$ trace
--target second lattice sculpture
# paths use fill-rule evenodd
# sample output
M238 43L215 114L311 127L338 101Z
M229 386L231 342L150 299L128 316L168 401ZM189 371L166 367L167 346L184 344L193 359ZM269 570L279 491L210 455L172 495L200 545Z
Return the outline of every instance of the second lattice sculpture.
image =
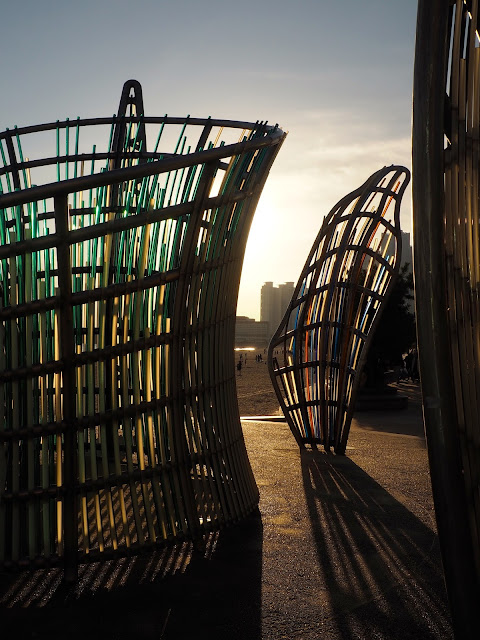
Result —
M283 319L270 344L268 362L273 384L283 412L298 443L322 444L344 454L362 369L375 325L400 267L401 237L399 218L401 200L409 179L409 170L400 166L390 166L376 172L358 189L341 199L327 216L314 243Z

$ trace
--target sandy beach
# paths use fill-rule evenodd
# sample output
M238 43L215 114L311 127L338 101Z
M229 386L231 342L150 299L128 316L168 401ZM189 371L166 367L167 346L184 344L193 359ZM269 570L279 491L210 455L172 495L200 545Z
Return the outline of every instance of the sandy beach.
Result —
M278 400L274 391L268 371L266 350L261 349L256 351L235 351L235 362L238 363L241 353L243 362L241 372L235 371L236 378L240 417L275 415L282 415ZM421 405L421 397L420 386L409 381L404 381L397 384L394 380L389 381L389 386L398 389L400 395L406 395L410 402ZM366 417L362 414L356 414L356 420L362 427ZM374 419L378 412L366 413L369 420ZM256 362L255 355L262 355L262 361ZM399 412L394 411L391 415L395 415ZM247 359L245 364L245 354Z
M256 351L235 351L235 362L238 363L241 353L243 356L243 364L241 372L236 371L237 394L239 405L239 411L241 416L250 416L277 415L280 411L279 403L273 388L268 371L266 350L261 349ZM257 362L255 358L257 354L262 356L262 361Z

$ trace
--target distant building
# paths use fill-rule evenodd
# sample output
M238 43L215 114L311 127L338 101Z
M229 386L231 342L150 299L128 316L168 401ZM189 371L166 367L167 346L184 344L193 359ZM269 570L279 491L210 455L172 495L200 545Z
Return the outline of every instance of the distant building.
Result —
M404 264L409 264L409 271L413 271L413 254L410 237L410 233L401 231L402 249L400 259L400 265L402 268ZM380 245L382 252L384 252L387 257L395 253L396 249L396 243L394 238L390 236L389 237L385 236L382 240Z
M269 326L267 322L258 321L244 316L236 316L235 341L235 347L254 347L263 348L267 346L270 338L269 333Z
M275 287L272 282L266 282L261 289L261 321L269 323L269 340L277 328L281 321L294 292L294 282L286 282Z
M402 266L407 263L410 265L410 271L414 270L413 269L413 255L411 243L410 238L410 233L405 232L401 232L402 242L401 267Z
M410 265L409 266L409 272L412 273L413 271L413 253L410 238L410 233L405 232L401 232L402 240L401 268L406 264ZM407 305L410 312L415 314L415 302L413 298L412 300L408 301Z
M402 248L400 262L400 269L407 263L409 267L408 272L413 273L413 253L410 238L410 233L401 231ZM383 240L381 246L387 256L392 254L395 250L395 241L391 236L388 246ZM409 312L415 313L415 307L414 300L407 301Z

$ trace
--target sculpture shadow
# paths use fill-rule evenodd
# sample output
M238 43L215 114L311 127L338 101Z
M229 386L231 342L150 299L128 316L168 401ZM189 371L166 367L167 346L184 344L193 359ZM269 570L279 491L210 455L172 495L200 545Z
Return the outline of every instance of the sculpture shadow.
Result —
M62 584L62 569L48 570L0 576L0 626L3 637L76 640L82 638L126 640L168 640L208 636L217 638L261 640L261 584L263 529L260 513L256 512L240 523L207 537L205 551L194 550L191 543L180 544L144 555L81 566L77 585L69 586Z
M315 450L303 450L301 455L303 482L319 565L331 610L330 635L344 639L375 638L401 639L412 638L453 638L444 584L439 548L436 534L350 459Z

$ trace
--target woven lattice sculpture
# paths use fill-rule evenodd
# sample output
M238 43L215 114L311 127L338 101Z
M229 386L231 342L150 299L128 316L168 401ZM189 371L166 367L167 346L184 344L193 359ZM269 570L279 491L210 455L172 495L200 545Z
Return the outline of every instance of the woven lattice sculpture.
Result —
M478 607L480 600L480 289L480 47L478 1L432 2L420 0L418 14L414 91L413 163L414 252L417 326L425 424L437 520L447 585L458 638L477 638L479 634Z
M360 188L344 197L328 214L313 245L284 317L270 344L268 360L271 378L283 412L298 443L323 444L326 449L332 447L338 453L344 453L361 372L373 330L400 266L401 240L399 217L401 200L409 179L409 171L403 167L391 166L376 172ZM394 221L386 218L390 213Z
M68 576L74 577L78 561L96 560L126 553L169 540L199 537L205 532L238 520L257 506L258 494L245 449L237 406L233 347L237 296L245 245L254 210L269 170L285 136L281 130L266 125L192 118L144 117L140 84L132 80L124 86L118 117L58 122L0 133L2 159L0 207L0 566L53 563L63 556ZM51 157L44 155L49 142L53 147Z

